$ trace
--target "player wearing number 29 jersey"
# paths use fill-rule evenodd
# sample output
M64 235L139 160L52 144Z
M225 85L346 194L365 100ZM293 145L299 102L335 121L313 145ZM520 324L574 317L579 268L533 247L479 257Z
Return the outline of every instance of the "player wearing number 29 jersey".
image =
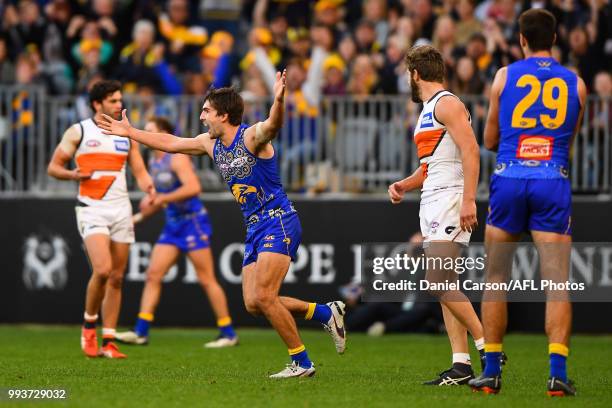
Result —
M499 98L499 143L496 169L491 181L491 196L488 223L512 233L534 230L567 234L571 234L571 189L568 173L570 148L580 113L581 106L578 90L578 78L576 74L562 66L549 56L533 56L507 66L506 81Z
M558 64L552 57L551 51L556 39L556 18L544 9L530 9L519 16L520 43L525 59L499 70L491 87L490 105L484 135L486 148L498 151L496 171L491 178L489 202L490 206L485 235L485 244L487 260L486 281L491 282L503 282L509 279L512 267L513 251L505 244L520 241L522 232L529 231L538 251L541 279L559 282L568 281L571 247L571 187L568 170L571 145L582 116L586 92L584 82L577 75ZM576 389L568 378L566 367L571 329L572 311L568 293L558 290L555 294L547 293L546 328L549 344L550 376L546 385L548 396L570 396L576 394ZM506 300L487 290L483 296L482 311L485 339L485 368L481 376L468 382L475 390L497 394L501 389L501 372L500 359L507 320Z

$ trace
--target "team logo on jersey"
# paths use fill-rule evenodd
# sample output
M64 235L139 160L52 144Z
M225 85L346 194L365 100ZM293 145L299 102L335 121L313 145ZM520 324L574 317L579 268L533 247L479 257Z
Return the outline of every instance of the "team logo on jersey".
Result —
M237 201L241 204L245 203L247 198L246 197L248 194L257 193L257 189L253 186L242 184L234 184L232 187L232 193Z
M434 126L433 121L433 113L431 112L430 112L423 114L420 127L423 128L432 127Z
M24 247L23 272L23 278L25 286L30 290L40 290L44 289L59 290L65 287L68 276L67 267L68 251L68 247L64 239L58 236L32 235L26 239Z
M114 142L115 148L117 151L124 152L128 152L129 150L129 142L126 140L115 139Z
M99 147L101 144L102 143L97 140L90 140L86 142L86 146L94 148Z
M540 61L536 61L537 65L539 66L538 70L542 69L547 70L549 70L551 65L551 61L546 61L542 60Z
M549 160L552 158L553 150L554 138L546 136L520 135L517 151L517 158L532 160Z

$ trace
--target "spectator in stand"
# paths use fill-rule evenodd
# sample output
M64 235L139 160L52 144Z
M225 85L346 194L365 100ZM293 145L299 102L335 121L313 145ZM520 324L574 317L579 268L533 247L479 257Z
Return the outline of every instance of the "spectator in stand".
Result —
M348 28L343 20L340 5L340 1L336 0L318 0L314 6L314 20L315 22L329 27L332 31L336 42L338 42L344 35L348 33Z
M414 0L410 13L416 26L416 30L418 33L418 38L423 38L428 40L432 39L436 16L433 12L432 5L430 0Z
M375 27L376 37L376 42L379 44L386 44L390 29L387 19L387 0L363 0L363 17L364 19L373 23Z
M380 83L383 94L398 94L401 88L403 94L407 91L406 87L409 81L403 62L403 58L408 48L407 40L396 33L388 38L385 54L384 64L380 71Z
M338 47L338 51L340 55L348 67L352 66L354 59L357 55L357 46L354 39L351 35L346 35L341 40Z
M10 49L13 56L18 54L33 46L42 51L45 40L45 36L47 29L45 20L40 11L38 4L32 0L20 0L16 8L9 4L6 8L4 16L4 22L10 42Z
M474 60L469 57L465 56L459 59L456 65L456 69L450 84L451 91L458 96L475 95L481 95L484 90L484 84L477 70Z
M75 60L79 67L83 67L83 59L82 50L90 50L94 48L99 49L100 53L100 66L104 67L110 62L113 52L113 46L111 42L103 39L98 24L92 20L84 23L80 36L80 40L75 43L72 47L71 53L74 60Z
M78 73L77 83L76 85L78 93L85 93L88 88L93 78L98 78L104 76L100 66L100 49L99 44L92 42L87 42L81 47L82 65Z
M603 60L602 50L597 48L598 42L593 38L589 38L589 34L585 28L581 26L577 26L570 31L569 36L569 46L568 63L577 68L580 75L583 79L588 89L592 90L594 76L602 67L607 62Z
M289 28L287 31L288 49L292 58L296 57L302 59L307 60L309 56L311 45L310 38L310 34L309 30L303 27L297 28Z
M9 57L8 53L7 42L6 38L0 35L0 84L12 84L15 79L15 69L14 65Z
M182 87L176 75L165 62L164 57L164 45L160 43L155 44L155 27L149 20L138 20L133 28L132 35L132 42L122 49L120 56L120 64L114 75L123 82L127 89L135 89L137 85L145 83L148 84L155 84L155 93L162 93L166 94L177 95L182 92Z
M378 73L377 73L371 56L367 54L360 54L355 59L353 66L352 66L347 88L350 94L360 101L366 100L368 96L377 93L381 93L381 90Z
M432 38L432 45L439 50L443 57L447 68L447 74L451 73L454 69L455 61L453 54L456 45L455 38L455 25L453 19L448 15L444 15L437 18Z
M381 44L378 43L376 39L376 34L375 27L374 23L367 20L362 20L358 25L355 30L355 40L357 47L358 53L377 53L381 51Z
M323 93L325 95L345 95L346 93L345 79L346 65L342 58L337 54L331 54L324 60L323 67L324 76Z
M415 29L413 21L410 17L404 16L398 19L396 31L394 32L402 38L407 42L407 47L410 48L416 39L415 34Z
M602 132L606 130L610 131L612 128L612 74L607 71L602 71L597 73L594 79L594 90L596 94L600 99L595 103L593 103L591 118L591 127L597 131Z
M165 42L166 48L166 59L170 65L174 66L176 70L181 71L200 72L198 55L208 38L207 32L204 27L199 26L192 22L190 16L189 2L186 0L168 0L167 5L167 10L168 14L160 14L158 21L158 27L161 35Z
M478 70L483 78L490 82L501 65L487 49L487 39L482 33L477 33L472 35L466 47L466 55L475 62Z
M473 34L481 32L483 28L481 22L475 18L474 14L475 4L475 0L458 0L454 9L458 17L458 20L456 24L455 36L456 44L459 46L465 46Z

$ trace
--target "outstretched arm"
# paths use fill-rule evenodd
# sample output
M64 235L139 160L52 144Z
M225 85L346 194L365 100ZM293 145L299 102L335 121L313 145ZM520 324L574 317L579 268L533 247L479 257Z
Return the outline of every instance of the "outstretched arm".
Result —
M209 139L207 134L203 134L193 138L183 138L164 133L159 133L149 132L132 127L126 115L125 108L122 112L122 120L118 121L107 115L103 114L102 119L99 124L105 134L108 134L127 137L137 142L141 143L154 149L172 153L182 153L196 155L208 154L206 141Z

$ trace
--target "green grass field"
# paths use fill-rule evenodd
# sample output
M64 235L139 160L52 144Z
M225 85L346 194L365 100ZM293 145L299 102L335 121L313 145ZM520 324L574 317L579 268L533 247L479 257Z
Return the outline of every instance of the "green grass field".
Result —
M207 350L202 347L203 342L215 336L213 330L171 329L154 329L150 346L121 346L130 357L125 360L87 359L80 352L78 327L36 326L0 326L0 388L44 388L68 389L68 399L63 402L8 402L4 395L0 405L26 406L61 405L84 407L145 407L162 406L243 407L262 406L305 407L331 406L370 407L514 406L568 406L611 407L612 401L612 336L577 336L573 338L569 368L570 375L577 383L579 396L575 398L551 399L544 394L548 370L547 345L544 335L510 335L504 344L510 360L505 373L502 393L496 396L473 394L468 387L425 387L420 384L448 366L450 358L446 337L440 336L408 335L391 335L381 338L370 338L361 334L350 334L348 348L345 356L338 356L328 335L323 331L303 331L303 338L318 371L314 378L281 381L268 379L266 375L280 370L288 359L285 348L272 330L240 330L241 345L233 349Z

